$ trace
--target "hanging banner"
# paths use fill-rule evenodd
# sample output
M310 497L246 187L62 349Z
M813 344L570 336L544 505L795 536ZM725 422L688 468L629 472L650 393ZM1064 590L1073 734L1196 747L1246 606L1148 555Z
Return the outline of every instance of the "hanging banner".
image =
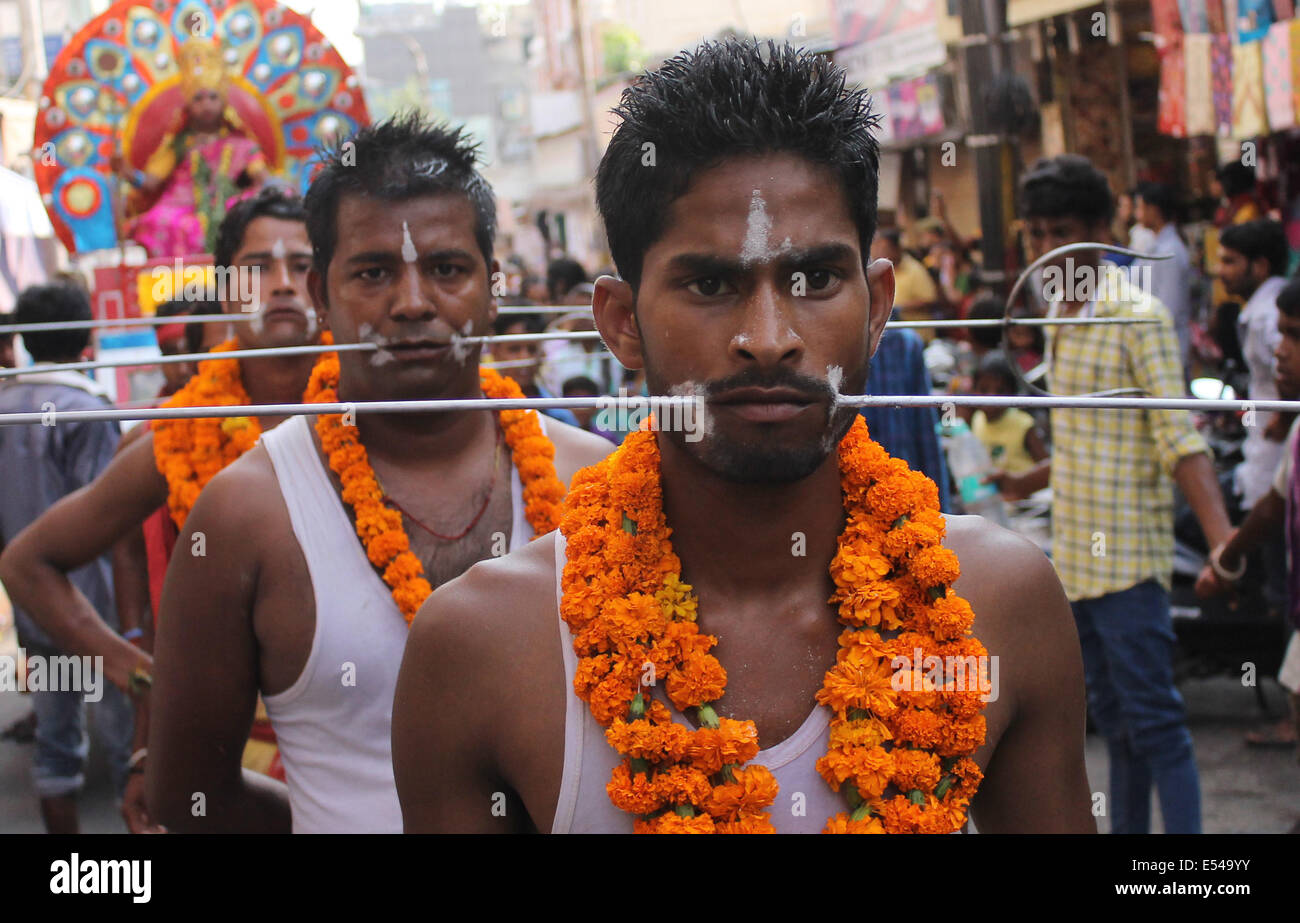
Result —
M1268 127L1264 99L1261 42L1254 41L1232 46L1232 136L1239 139L1248 138L1268 133Z
M1224 0L1205 0L1206 17L1208 24L1208 32L1215 34L1225 34L1227 30L1227 19L1224 7Z
M1291 22L1277 22L1270 27L1262 42L1264 92L1268 122L1272 130L1277 131L1293 127L1296 123L1293 95L1291 49Z
M1179 6L1186 6L1189 0L1150 0L1154 41L1160 64L1157 113L1157 132L1175 137L1187 137L1185 102L1186 98L1185 70L1183 56L1183 13Z
M1184 32L1183 22L1179 0L1150 0L1152 16L1152 31L1158 36L1163 36Z
M1211 68L1211 36L1207 34L1189 34L1184 37L1185 90L1186 129L1188 136L1214 135L1216 131L1215 109L1213 100Z
M834 62L845 69L848 82L871 89L880 88L893 78L926 70L946 62L946 50L938 34L939 0L832 0L832 22L837 50L833 55Z
M1205 33L1209 31L1209 21L1208 12L1204 0L1178 0L1178 5L1181 18L1183 31L1190 33Z
M1289 29L1290 60L1293 110L1300 116L1300 20L1293 20L1288 23Z
M893 126L893 134L895 142L907 142L943 132L945 126L937 81L932 73L920 77L891 84L888 89Z
M1272 0L1237 0L1237 25L1238 41L1243 44L1261 40L1266 34L1273 21L1274 14Z
M1232 45L1228 35L1214 33L1211 37L1211 61L1212 95L1215 114L1216 134L1221 137L1232 137L1232 104L1233 100L1232 69Z
M1186 112L1186 74L1182 33L1157 36L1157 45L1160 62L1160 78L1158 94L1157 132L1182 139L1188 135Z

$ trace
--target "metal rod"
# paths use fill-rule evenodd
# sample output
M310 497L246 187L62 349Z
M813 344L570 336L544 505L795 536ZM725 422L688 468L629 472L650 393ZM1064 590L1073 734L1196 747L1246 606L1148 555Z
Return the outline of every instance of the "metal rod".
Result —
M1040 317L1000 318L957 320L909 321L888 321L886 327L891 329L908 328L957 328L980 327L1029 326L1034 327L1057 326L1117 325L1163 323L1159 317L1140 318L1120 317L1098 318L1072 317L1056 318Z
M65 321L19 324L8 324L0 323L0 336L18 333L86 329L143 327L162 326L172 324L248 322L260 316L255 312L239 314L229 314L175 315L167 317L112 318L87 321Z
M0 425L36 424L53 425L60 421L72 422L310 415L314 414L459 412L469 410L496 411L526 409L635 409L666 410L677 406L698 405L699 397L642 397L633 395L624 397L604 396L600 397L477 399L274 404L225 406L29 412L0 414ZM840 406L923 407L933 406L1026 407L1115 410L1126 409L1152 410L1300 412L1300 400L1264 401L1085 396L1073 397L1054 396L1048 397L969 395L849 395L838 398Z
M331 345L317 344L291 347L233 350L217 353L207 352L160 355L143 359L137 357L26 366L17 368L0 369L0 379L15 377L20 377L24 374L46 372L54 370L85 370L99 368L139 367L232 358L232 359L270 358L344 351L372 351L379 348L375 343L356 343Z
M300 346L234 350L217 353L185 353L144 358L136 357L61 363L56 366L28 366L10 369L0 369L0 380L35 372L48 371L53 367L63 370L88 370L100 368L142 367L189 362L197 362L215 358L227 359L270 358L348 351L372 351L381 348L377 343L362 343L327 345L315 344ZM1023 319L953 321L889 321L886 328L994 326L1021 324L1031 326L1160 323L1158 318L1027 318ZM452 344L479 345L497 343L515 343L562 340L600 341L600 331L549 331L551 332L464 337L452 336Z
M233 314L175 315L167 317L114 318L86 321L66 321L23 324L0 324L0 336L19 333L90 329L107 329L163 326L173 324L186 324L240 323L252 321L259 316L256 312ZM1005 323L1032 326L1043 326L1097 323L1158 323L1158 318L1008 318L1004 320L994 319L892 321L886 323L889 328L949 328L1001 326ZM556 313L575 313L573 308L552 308L536 309L524 307L520 308L500 308L498 314ZM551 331L546 338L575 338L579 334L586 334L588 339L598 336L597 331ZM541 334L512 334L507 336L521 338L540 338Z

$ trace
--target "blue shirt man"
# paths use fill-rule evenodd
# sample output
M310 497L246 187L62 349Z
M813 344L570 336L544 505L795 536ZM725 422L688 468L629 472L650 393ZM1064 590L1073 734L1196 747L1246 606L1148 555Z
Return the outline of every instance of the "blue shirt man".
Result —
M937 410L932 407L897 408L867 407L862 410L871 437L893 456L904 460L912 468L931 478L938 486L941 510L950 511L948 472L936 431L938 421ZM922 340L911 330L886 329L871 361L866 391L872 395L892 394L927 395L931 393L930 377L924 361Z

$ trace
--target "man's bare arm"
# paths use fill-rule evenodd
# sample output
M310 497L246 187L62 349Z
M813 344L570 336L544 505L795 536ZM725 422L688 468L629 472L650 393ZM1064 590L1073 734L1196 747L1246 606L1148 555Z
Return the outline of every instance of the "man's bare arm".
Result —
M499 670L490 663L495 657L491 640L481 628L485 602L471 586L470 572L438 589L425 603L411 627L396 688L392 726L394 772L406 833L503 833L522 832L514 821L525 814L513 804L506 807L505 817L492 813L493 796L507 789L497 778L491 735L497 731L494 704L513 673ZM500 597L493 604L505 608Z
M157 663L150 705L149 759L146 782L150 814L170 830L180 832L289 832L291 828L287 789L282 783L241 769L241 756L252 724L259 686L258 649L253 627L253 607L261 571L257 498L264 488L246 456L209 482L190 514L165 580L155 642ZM204 533L204 556L193 555L193 534Z
M996 634L1001 690L1014 696L1012 718L988 764L984 780L972 804L972 817L981 833L1094 833L1095 829L1084 759L1085 699L1082 660L1073 616L1055 571L1039 549L1003 531L984 551L987 577L1005 583L999 594L1003 610ZM976 615L975 636L981 636L980 618Z
M996 484L1001 492L1009 499L1020 499L1025 498L1050 485L1051 465L1051 457L1045 454L1035 466L1018 475L1011 475L1004 472L996 472L989 478L990 482Z
M148 668L150 658L111 629L66 575L109 551L167 500L167 484L155 467L151 434L141 436L120 451L98 479L62 499L13 539L0 558L0 577L15 605L27 612L54 641L57 646L71 654L103 656L107 678L125 689L129 673L142 663Z
M1191 506L1210 547L1214 548L1226 541L1232 530L1223 499L1222 491L1210 457L1206 452L1197 452L1180 458L1173 472L1173 478Z

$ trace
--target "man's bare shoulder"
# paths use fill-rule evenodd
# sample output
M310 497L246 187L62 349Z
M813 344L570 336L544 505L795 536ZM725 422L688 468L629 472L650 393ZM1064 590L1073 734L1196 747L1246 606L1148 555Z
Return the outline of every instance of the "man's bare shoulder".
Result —
M409 647L430 652L442 663L454 663L456 672L494 684L501 679L478 672L484 667L520 661L521 655L534 645L554 638L557 651L559 632L556 604L555 551L556 533L550 533L509 554L477 563L463 574L439 587L425 602L412 625Z
M1013 592L1032 589L1044 581L1060 586L1050 561L1040 548L1022 535L1000 526L981 516L944 514L947 530L943 544L957 554L961 567L959 582L968 578L978 578L982 584L986 579Z
M147 442L149 446L149 453L152 454L153 438L153 432L149 424L143 423L127 430L122 437L115 454L121 454L134 445L142 441Z
M203 488L186 524L189 529L203 528L226 535L240 536L242 545L248 550L274 548L282 536L278 524L289 525L274 467L264 447L259 443L221 471Z
M953 587L971 602L977 616L977 634L981 623L988 628L1000 628L989 623L1012 620L1018 633L1052 615L1048 610L1059 607L1066 599L1054 567L1041 549L1028 539L979 516L945 515L947 534L943 543L957 555L961 574ZM985 605L976 606L977 600Z
M975 614L973 633L1003 664L1004 685L1008 684L1013 695L1040 686L1044 678L1063 675L1067 666L1078 659L1078 642L1069 604L1055 569L1043 551L1029 540L978 516L946 516L948 527L944 544L957 554L961 573L954 585L954 590L969 602Z
M547 418L545 425L547 434L555 446L556 453L555 464L558 476L566 486L571 483L573 475L580 469L596 464L613 451L615 447L609 440L553 418Z

